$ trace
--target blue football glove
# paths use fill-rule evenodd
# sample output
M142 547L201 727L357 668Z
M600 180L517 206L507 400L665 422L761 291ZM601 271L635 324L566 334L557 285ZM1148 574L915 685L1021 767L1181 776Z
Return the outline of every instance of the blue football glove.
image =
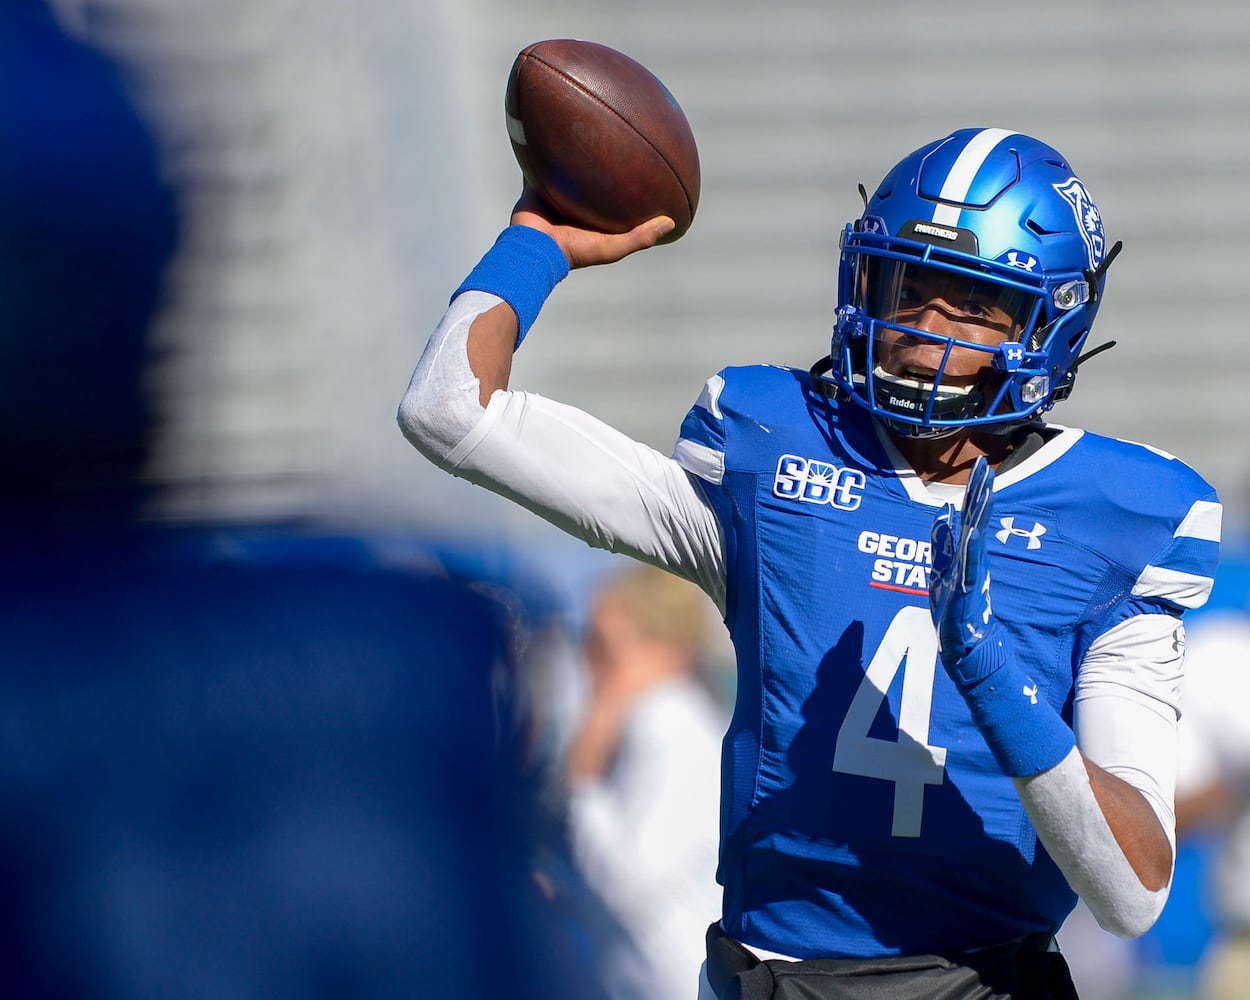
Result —
M932 525L932 573L929 592L931 613L938 635L940 654L944 665L961 689L979 679L990 664L978 662L986 658L971 655L994 628L986 543L993 503L993 472L982 456L977 460L971 473L958 519L953 505L948 504Z
M1025 777L1048 769L1068 755L1075 743L1071 728L1039 692L1039 686L1024 666L1016 662L995 621L991 603L987 545L993 502L993 473L983 457L978 459L971 473L959 515L951 504L932 523L932 573L930 585L930 610L938 635L940 656L946 670L969 705L974 720L1004 773L1012 777Z

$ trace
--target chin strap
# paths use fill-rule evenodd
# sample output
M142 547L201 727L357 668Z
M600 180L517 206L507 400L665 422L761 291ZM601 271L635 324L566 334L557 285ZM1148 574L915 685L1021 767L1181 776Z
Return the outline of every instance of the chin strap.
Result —
M1098 294L1102 279L1112 263L1123 249L1123 242L1117 240L1112 246L1097 267L1088 271L1087 275L1095 294Z
M829 380L823 377L833 369L833 360L831 356L824 356L811 365L808 371L812 377L814 390L824 397L833 399L837 398L840 392L839 388Z
M1085 362L1110 349L1118 343L1114 340L1110 340L1078 356L1066 373L1062 381L1052 392L1052 402L1061 402L1070 395L1079 369ZM1110 265L1120 253L1123 247L1122 241L1116 241L1097 267L1087 271L1086 275L1094 296L1100 295L1101 283Z
M1079 356L1069 368L1060 386L1056 387L1052 398L1057 402L1067 398L1070 393L1078 370L1082 364L1116 345L1116 341L1110 340ZM1100 295L1101 283L1109 267L1123 249L1123 241L1116 241L1109 250L1097 267L1086 271L1086 277L1095 298Z
M1118 342L1111 340L1079 356L1073 363L1066 373L1062 381L1052 392L1052 404L1066 400L1071 393L1079 369L1085 362L1115 346Z
M1079 356L1073 364L1070 370L1075 373L1076 369L1086 361L1111 348L1117 345L1117 341L1111 340Z

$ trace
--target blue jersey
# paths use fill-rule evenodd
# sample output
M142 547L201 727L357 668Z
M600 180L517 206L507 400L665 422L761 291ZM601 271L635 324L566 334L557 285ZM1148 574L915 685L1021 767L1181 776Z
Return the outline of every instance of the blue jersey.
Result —
M818 395L805 372L769 367L728 369L712 379L685 421L674 457L701 479L723 528L727 560L726 618L738 656L738 696L723 753L720 880L725 888L724 929L746 943L802 958L943 952L989 945L1058 926L1076 901L1067 881L1040 844L1009 778L1001 774L962 697L940 665L928 603L931 523L939 507L909 473L898 471L865 412ZM1045 697L1071 725L1076 670L1092 641L1136 613L1179 613L1206 600L1218 555L1218 502L1212 488L1183 463L1156 450L1080 431L1060 429L1041 449L996 479L990 552L994 611L1011 647Z

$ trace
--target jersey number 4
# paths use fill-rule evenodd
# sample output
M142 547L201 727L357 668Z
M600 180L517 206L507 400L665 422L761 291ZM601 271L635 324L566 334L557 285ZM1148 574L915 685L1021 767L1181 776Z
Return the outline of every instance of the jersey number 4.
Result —
M863 680L856 692L838 734L833 765L833 771L891 781L894 785L892 836L920 837L925 785L939 785L943 782L947 749L928 744L933 688L938 660L937 639L928 608L909 605L899 611L890 624L868 666ZM868 735L899 670L904 672L899 710L897 740L888 740Z

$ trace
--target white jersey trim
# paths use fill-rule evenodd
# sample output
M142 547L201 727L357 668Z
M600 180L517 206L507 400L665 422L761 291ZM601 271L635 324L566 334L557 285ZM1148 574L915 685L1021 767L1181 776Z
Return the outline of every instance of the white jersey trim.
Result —
M1083 438L1085 431L1079 428L1072 428L1054 424L1045 424L1046 431L1058 432L1032 454L1003 472L995 475L995 492L1002 490L1024 480L1059 460Z
M1196 501L1176 530L1173 536L1216 542L1221 541L1222 523L1222 503L1210 501Z
M671 456L688 471L713 484L722 484L725 471L725 457L723 453L713 448L683 438L678 441Z
M965 489L961 484L927 483L918 476L894 444L888 432L879 421L873 421L874 429L894 466L894 472L912 501L928 506L940 507L948 503L960 504ZM1031 476L1062 458L1084 435L1084 430L1048 424L1046 429L1059 432L1020 463L995 476L994 489L996 493Z
M1132 591L1133 596L1165 599L1182 607L1192 609L1200 607L1206 603L1214 584L1213 578L1147 564L1137 580Z
M705 384L695 404L705 409L714 417L719 420L723 420L723 413L720 408L719 402L720 396L725 387L725 379L719 374L711 377Z

